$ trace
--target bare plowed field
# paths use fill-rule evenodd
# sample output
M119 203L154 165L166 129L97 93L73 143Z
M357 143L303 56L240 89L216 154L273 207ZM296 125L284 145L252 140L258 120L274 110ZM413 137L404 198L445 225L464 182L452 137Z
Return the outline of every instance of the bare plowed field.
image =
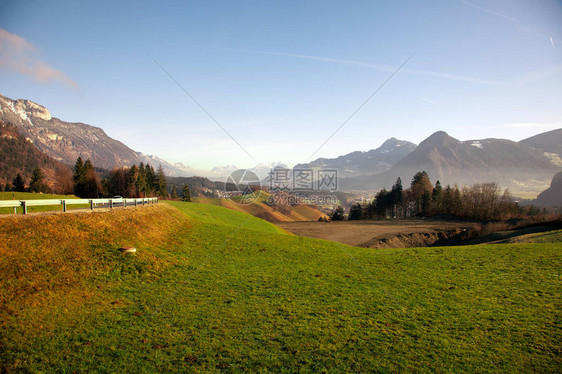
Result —
M333 222L281 222L275 224L296 235L333 241L355 246L374 248L424 246L452 237L471 227L471 223L456 221L421 219L409 219L403 220L357 221Z

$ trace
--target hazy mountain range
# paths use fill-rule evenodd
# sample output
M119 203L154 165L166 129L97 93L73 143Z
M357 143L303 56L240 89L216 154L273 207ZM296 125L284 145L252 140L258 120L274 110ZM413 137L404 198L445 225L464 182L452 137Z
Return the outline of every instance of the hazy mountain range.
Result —
M502 139L487 139L460 141L441 131L435 133L423 141L411 152L387 170L381 173L364 174L358 177L341 179L342 188L359 190L389 188L399 176L407 185L415 173L422 170L427 171L432 181L440 180L441 184L456 184L463 185L493 181L497 182L503 187L508 187L516 191L533 191L537 193L547 188L554 174L562 169L555 163L559 156L556 147L545 144L544 139L555 140L551 145L558 145L562 140L562 129L543 134L518 142ZM544 145L539 149L531 146L535 144Z
M494 181L514 190L537 194L547 188L554 175L562 170L562 128L534 136L518 142L502 139L485 139L460 141L441 131L435 133L417 145L407 141L394 138L388 139L378 148L364 152L358 151L330 159L320 158L307 163L299 164L294 168L337 169L342 190L373 191L384 187L389 188L399 176L406 186L417 171L426 170L432 181L440 180L442 184L472 184L477 182ZM143 162L156 166L162 165L167 175L175 177L199 175L217 180L222 179L238 168L231 166L216 167L209 171L197 170L180 163L172 164L158 157L134 151L121 142L111 138L100 128L82 123L69 123L53 117L45 107L28 100L14 100L0 95L0 120L13 124L26 139L47 155L64 164L73 165L77 157L89 158L97 167L108 169L118 166L129 166ZM263 179L273 167L286 167L283 163L258 164L253 170Z
M295 165L295 168L306 169L337 169L339 178L343 178L367 175L383 172L387 170L413 151L417 147L414 143L394 138L390 138L383 143L379 148L370 150L366 152L357 151L332 159L320 158L308 163Z

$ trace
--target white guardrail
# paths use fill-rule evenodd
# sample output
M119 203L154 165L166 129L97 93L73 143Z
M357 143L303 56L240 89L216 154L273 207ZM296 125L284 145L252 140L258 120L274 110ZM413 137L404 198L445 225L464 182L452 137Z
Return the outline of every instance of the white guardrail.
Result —
M9 208L13 207L15 214L17 206L23 208L23 214L27 214L29 206L56 206L61 205L63 213L67 211L67 207L71 205L89 205L90 209L93 210L97 207L108 207L111 209L116 206L122 206L126 208L128 206L134 206L150 204L154 204L158 202L158 198L154 197L149 198L122 198L100 199L53 199L31 200L0 200L0 208Z

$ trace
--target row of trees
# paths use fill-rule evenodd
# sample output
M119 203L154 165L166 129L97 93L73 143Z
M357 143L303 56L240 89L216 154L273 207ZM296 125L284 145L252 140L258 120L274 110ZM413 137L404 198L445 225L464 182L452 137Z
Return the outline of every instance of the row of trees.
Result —
M165 173L160 165L156 172L151 165L141 163L128 168L114 168L109 174L108 178L102 179L96 171L93 164L89 159L85 161L78 156L72 172L63 173L56 175L57 180L56 187L57 192L64 194L73 193L80 198L96 198L106 196L141 197L152 197L157 196L163 198L179 199L181 194L182 200L191 201L191 195L189 187L186 183L179 194L175 185L171 185L171 191L169 195ZM7 191L48 193L53 191L45 182L45 177L40 168L36 167L33 171L28 187L22 175L18 173L11 184L0 186L1 190Z
M85 162L79 157L75 165L74 172L74 193L80 197L92 197L101 195L129 197L152 197L156 196L162 198L180 199L176 185L171 185L171 193L169 193L165 174L161 164L156 171L150 164L140 163L129 168L123 167L115 168L110 172L109 177L101 181L101 182L89 160ZM191 201L191 196L189 187L186 183L181 190L182 200L187 201Z
M0 186L0 190L4 191L27 192L32 192L45 193L50 192L50 188L45 182L45 177L43 173L39 167L35 167L37 168L33 169L31 179L29 184L29 188L26 188L25 180L19 172L13 180L11 184L9 183Z
M105 189L112 195L118 195L130 197L140 197L153 196L168 197L166 177L164 171L160 165L156 172L152 166L148 164L145 165L141 162L138 166L134 165L129 168L114 168L111 172L109 177L105 183ZM174 193L175 186L172 190L172 196Z
M417 173L413 178L408 189L403 189L400 177L390 190L382 189L370 203L363 205L359 203L353 205L350 209L348 219L351 220L381 218L402 218L414 216L454 215L454 216L480 220L491 220L508 219L521 214L518 204L512 201L508 190L502 191L496 183L480 183L460 189L456 185L452 187L448 185L444 189L438 180L433 186L427 173L423 171Z

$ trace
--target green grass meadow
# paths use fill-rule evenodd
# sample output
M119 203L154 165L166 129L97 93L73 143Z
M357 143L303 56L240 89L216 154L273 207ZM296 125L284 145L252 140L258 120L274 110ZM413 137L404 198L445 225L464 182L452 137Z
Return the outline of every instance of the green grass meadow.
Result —
M372 250L291 235L279 228L255 217L213 205L170 202L134 210L100 213L1 218L0 226L0 305L0 372L248 372L510 372L559 372L562 365L561 292L562 244L557 236L543 238L544 243L503 244L470 246ZM136 245L138 252L127 256L115 250L121 245ZM53 231L49 235L37 232L39 227Z

